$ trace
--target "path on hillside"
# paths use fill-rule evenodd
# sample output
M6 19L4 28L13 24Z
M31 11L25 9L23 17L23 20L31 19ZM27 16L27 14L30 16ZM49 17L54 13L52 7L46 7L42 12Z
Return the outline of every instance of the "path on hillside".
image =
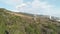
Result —
M34 18L32 17L25 15L15 13L9 12L5 12L7 13L18 16L23 17L30 18Z

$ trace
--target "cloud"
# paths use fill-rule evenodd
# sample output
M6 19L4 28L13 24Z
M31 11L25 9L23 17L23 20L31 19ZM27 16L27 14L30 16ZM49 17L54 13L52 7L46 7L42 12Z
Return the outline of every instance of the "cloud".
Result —
M27 9L27 7L28 5L24 3L21 4L17 6L16 5L16 9L19 11L23 11L22 12Z
M19 5L17 5L18 7L16 8L21 9L19 11L23 12L23 11L31 13L37 14L41 13L39 14L45 14L50 15L53 10L54 12L54 6L49 4L47 3L49 2L42 2L38 0L34 0L31 4L31 2L27 2L26 5L25 3L23 7L23 4Z
M17 10L19 8L23 8L27 6L27 5L23 3L23 4L16 6Z

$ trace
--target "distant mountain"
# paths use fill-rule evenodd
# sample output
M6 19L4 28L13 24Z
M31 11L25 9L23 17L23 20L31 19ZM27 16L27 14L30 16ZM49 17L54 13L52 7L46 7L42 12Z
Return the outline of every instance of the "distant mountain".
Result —
M54 18L52 18L53 20L50 19L49 16L45 15L35 15L37 16L35 21L34 19L34 15L33 14L21 13L12 12L12 11L4 9L5 8L0 8L0 34L60 34L60 22L54 20L59 18L52 17Z

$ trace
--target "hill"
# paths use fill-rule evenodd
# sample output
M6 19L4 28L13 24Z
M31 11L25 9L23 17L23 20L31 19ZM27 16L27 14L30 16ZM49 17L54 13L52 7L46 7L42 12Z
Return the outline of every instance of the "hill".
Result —
M25 13L25 15L21 13L18 13L12 12L3 8L0 8L0 34L60 34L60 22L59 22L52 20L48 19L50 18L38 16L37 16L35 21L33 16L32 18L31 14L30 17L27 13L27 16Z

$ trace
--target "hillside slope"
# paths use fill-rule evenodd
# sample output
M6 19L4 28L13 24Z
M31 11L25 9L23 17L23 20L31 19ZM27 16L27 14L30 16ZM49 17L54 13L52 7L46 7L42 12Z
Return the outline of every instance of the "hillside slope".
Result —
M11 12L5 9L0 9L0 34L60 34L60 22L50 20L49 18L39 17L35 18L38 19L36 21L32 18L34 17L24 15ZM22 15L22 16L21 17L21 15Z

